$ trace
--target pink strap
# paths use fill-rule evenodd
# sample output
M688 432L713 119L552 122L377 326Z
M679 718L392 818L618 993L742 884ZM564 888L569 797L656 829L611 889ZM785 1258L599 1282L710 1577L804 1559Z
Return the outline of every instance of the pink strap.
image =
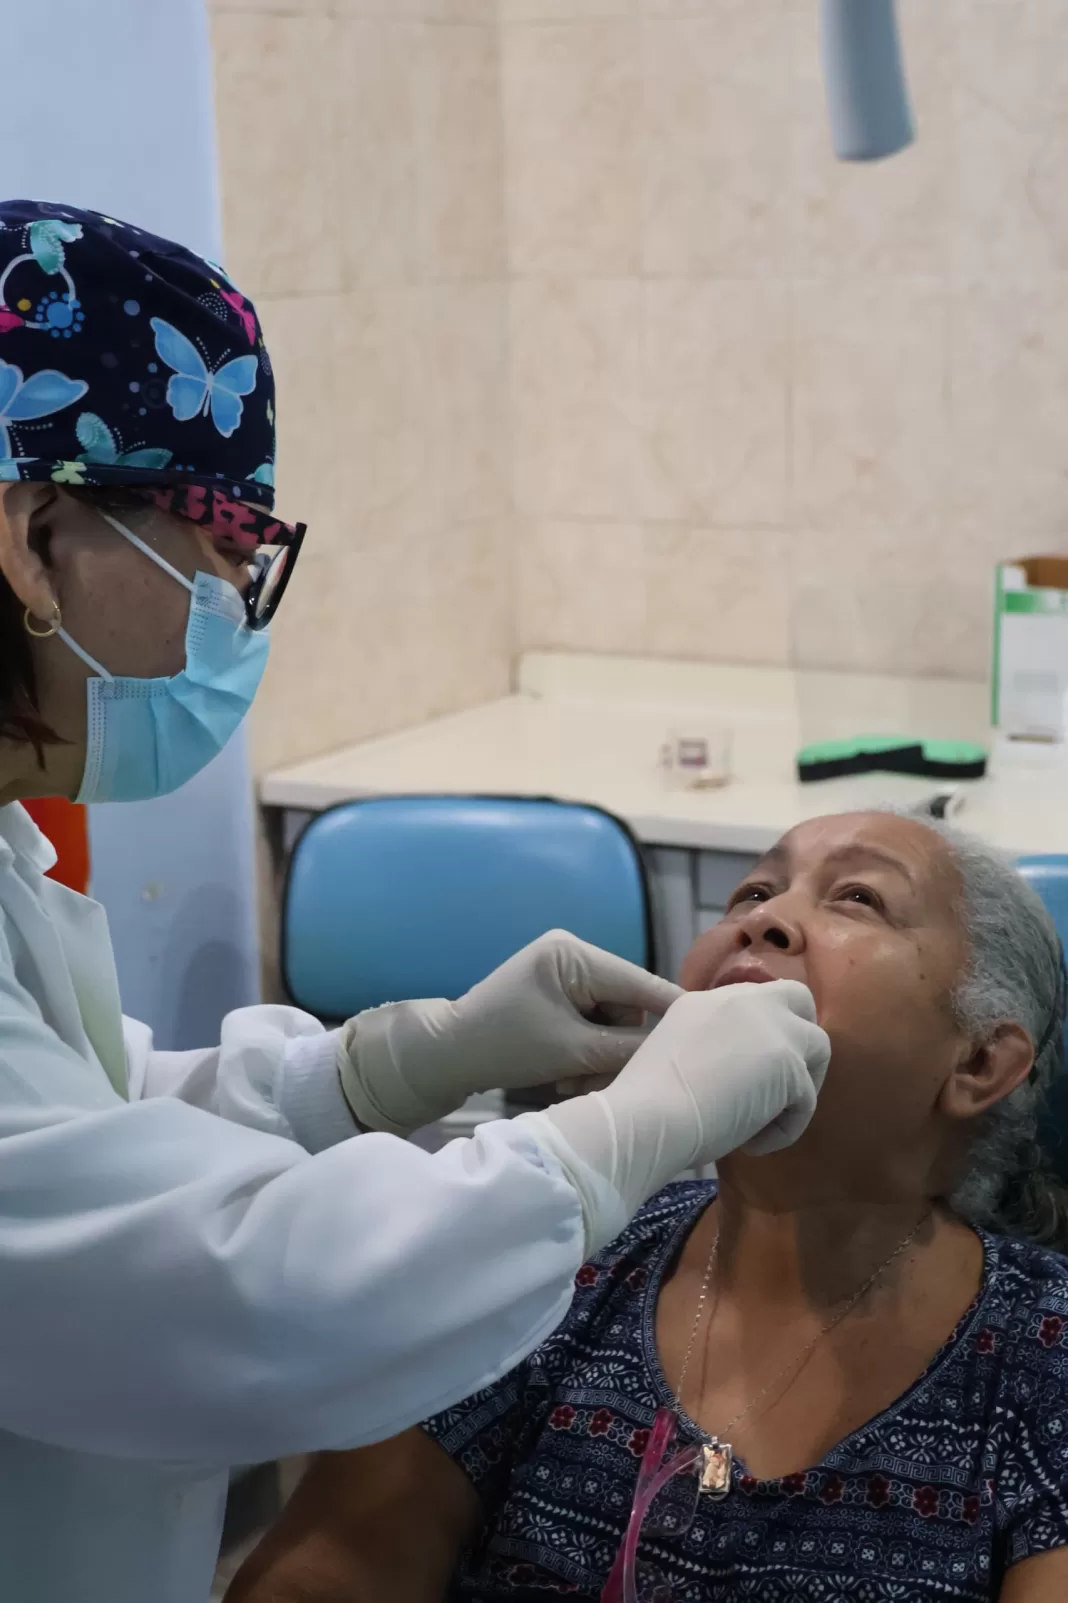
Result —
M664 1462L677 1436L679 1420L673 1409L663 1408L658 1411L643 1457L627 1530L601 1598L601 1603L640 1603L637 1591L636 1560L643 1522L653 1501L666 1484L676 1475L692 1468L701 1456L701 1444L690 1445Z

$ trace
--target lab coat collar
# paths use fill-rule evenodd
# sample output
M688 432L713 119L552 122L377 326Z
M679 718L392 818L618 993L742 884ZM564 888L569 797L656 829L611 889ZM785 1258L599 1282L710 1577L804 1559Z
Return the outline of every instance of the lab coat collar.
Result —
M0 865L7 866L14 859L24 859L35 871L45 874L57 863L57 852L45 835L40 831L21 804L13 803L0 808Z

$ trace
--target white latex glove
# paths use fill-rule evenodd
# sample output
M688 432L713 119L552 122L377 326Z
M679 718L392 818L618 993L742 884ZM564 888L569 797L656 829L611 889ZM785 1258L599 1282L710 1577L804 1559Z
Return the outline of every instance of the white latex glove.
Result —
M796 1142L812 1117L830 1058L830 1040L818 1025L812 992L799 982L782 980L686 994L674 1004L610 1087L541 1112L521 1115L517 1121L558 1161L581 1198L590 1254L614 1238L648 1197L687 1170L709 1164L738 1149L762 1156Z
M391 1004L356 1016L341 1031L339 1064L345 1096L363 1128L404 1135L453 1111L472 1094L498 1088L517 1089L616 1074L648 1036L638 1021L646 1011L660 1016L684 993L671 983L561 931L553 931L521 951L456 1002L433 1000Z

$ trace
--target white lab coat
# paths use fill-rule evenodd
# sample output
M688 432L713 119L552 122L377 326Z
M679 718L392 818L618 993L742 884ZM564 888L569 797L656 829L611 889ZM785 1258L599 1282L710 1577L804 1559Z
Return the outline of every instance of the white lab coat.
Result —
M434 1155L384 1135L355 1135L334 1067L334 1038L309 1016L279 1006L247 1009L226 1018L221 1046L197 1053L155 1053L147 1028L122 1019L104 910L43 876L55 856L22 808L0 808L0 1598L5 1603L204 1603L211 1586L229 1465L382 1439L485 1385L521 1360L564 1316L584 1244L578 1196L529 1138L498 1122Z

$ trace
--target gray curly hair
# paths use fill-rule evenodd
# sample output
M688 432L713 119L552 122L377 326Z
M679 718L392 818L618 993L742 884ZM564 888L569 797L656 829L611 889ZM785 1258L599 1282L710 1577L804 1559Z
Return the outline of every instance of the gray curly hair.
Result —
M976 838L942 822L908 815L936 833L945 843L961 879L961 915L968 948L968 960L952 1001L961 1027L978 1039L987 1038L1000 1021L1021 1023L1040 1050L1030 1077L984 1116L971 1149L968 1167L949 1200L960 1216L979 1226L1068 1252L1068 1188L1056 1178L1038 1140L1038 1118L1054 1078L1064 1070L1065 989L1062 950L1056 929L1041 899L1008 858Z

